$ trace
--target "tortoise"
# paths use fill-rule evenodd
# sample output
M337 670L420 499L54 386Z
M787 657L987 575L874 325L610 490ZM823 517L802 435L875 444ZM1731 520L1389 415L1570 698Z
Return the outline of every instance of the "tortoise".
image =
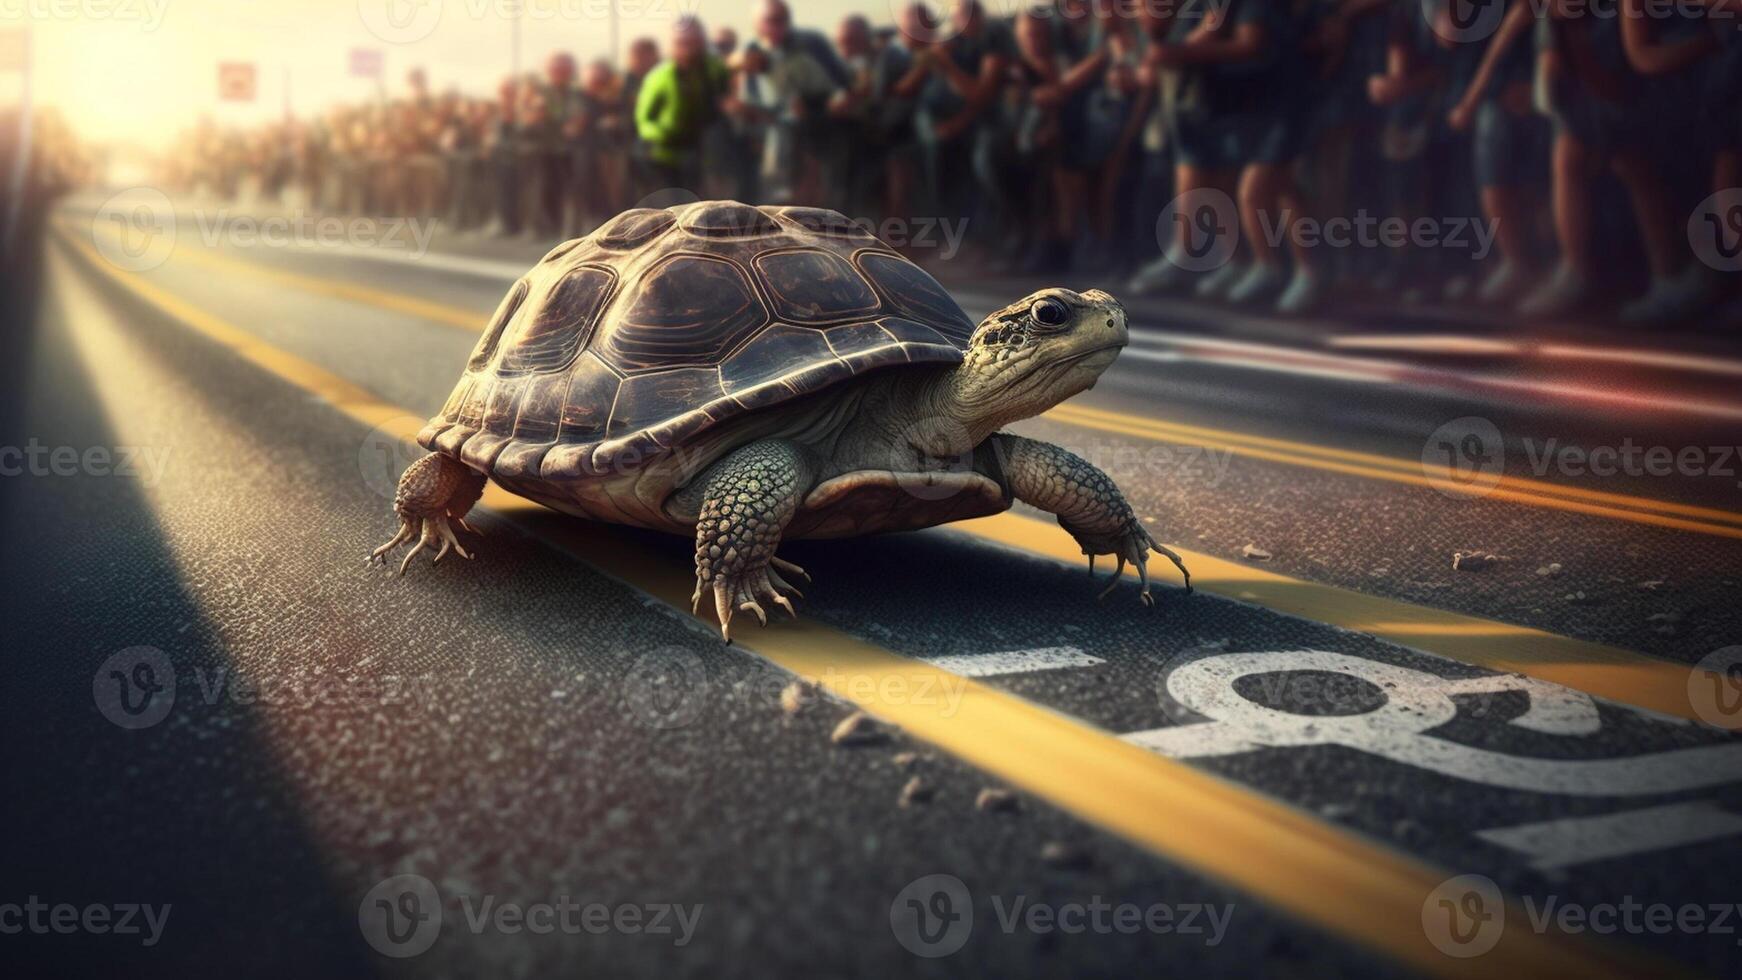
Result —
M1128 561L1141 572L1141 602L1153 605L1146 568L1149 549L1185 564L1148 534L1108 475L1060 447L998 431L1090 388L1129 340L1126 312L1102 290L1043 289L993 313L976 326L934 278L838 212L806 207L754 207L731 201L704 201L671 208L626 210L586 237L557 246L511 287L485 329L446 405L416 437L430 453L405 470L395 500L399 532L369 557L382 562L400 544L416 541L398 572L426 547L471 558L454 534L490 479L512 492L575 516L695 537L695 607L710 593L724 639L738 610L767 623L765 602L794 614L788 578L810 577L775 553L782 539L831 538L918 528L1002 512L1019 500L1052 514L1088 556L1117 556L1110 593Z

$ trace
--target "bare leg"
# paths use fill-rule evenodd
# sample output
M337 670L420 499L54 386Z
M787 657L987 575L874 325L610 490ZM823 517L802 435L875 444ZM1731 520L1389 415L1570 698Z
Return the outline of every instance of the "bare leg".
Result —
M1145 562L1151 550L1168 557L1184 575L1186 590L1190 591L1190 575L1178 555L1156 542L1136 518L1129 504L1108 475L1070 452L1051 444L1001 433L992 437L1012 493L1020 500L1056 515L1060 526L1073 536L1089 558L1091 574L1095 555L1112 554L1119 561L1103 597L1116 587L1127 561L1136 566L1142 583L1139 599L1146 605L1153 605Z
M765 626L768 618L762 603L774 604L796 616L788 595L803 596L781 576L781 572L809 578L799 567L774 557L782 534L810 486L813 468L799 448L778 440L768 440L744 446L710 466L684 493L699 495L696 535L696 586L691 609L698 608L705 593L711 591L723 638L730 643L729 622L736 611L749 611Z
M417 542L401 563L398 574L403 575L415 555L428 547L437 547L436 562L453 550L469 560L472 556L457 542L450 520L469 530L473 530L463 519L481 496L486 482L485 477L450 457L433 453L412 464L401 477L395 499L395 510L400 519L400 530L391 540L374 550L366 561L386 563L388 554L400 545L413 540Z

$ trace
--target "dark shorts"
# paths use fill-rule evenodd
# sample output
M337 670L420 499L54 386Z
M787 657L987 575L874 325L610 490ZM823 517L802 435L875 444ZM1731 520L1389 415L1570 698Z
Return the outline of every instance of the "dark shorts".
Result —
M1689 84L1689 76L1685 75L1646 80L1624 101L1604 101L1568 84L1556 86L1551 117L1557 134L1566 133L1597 153L1607 154L1632 151L1656 157L1667 154L1684 154L1691 148L1708 145L1710 140L1699 124L1699 92Z
M1245 163L1252 164L1283 165L1293 162L1302 152L1308 127L1300 114L1285 108L1280 111L1252 118L1244 146L1246 158Z
M1246 146L1249 140L1250 121L1237 116L1220 116L1195 120L1176 115L1170 124L1170 141L1174 147L1176 164L1212 171L1237 169L1246 163Z
M1504 187L1538 183L1548 171L1550 129L1547 120L1535 114L1521 116L1511 113L1494 99L1482 102L1476 113L1473 136L1476 181L1479 187Z

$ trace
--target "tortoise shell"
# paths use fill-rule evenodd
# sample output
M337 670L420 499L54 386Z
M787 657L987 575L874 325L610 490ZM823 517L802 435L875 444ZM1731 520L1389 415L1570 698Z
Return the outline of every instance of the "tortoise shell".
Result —
M520 481L584 477L655 459L730 418L807 396L872 370L903 364L959 364L974 324L934 278L838 213L822 209L753 207L735 202L701 202L668 209L636 209L619 214L588 237L560 244L512 286L486 327L446 405L417 437L425 448L459 458L481 472Z

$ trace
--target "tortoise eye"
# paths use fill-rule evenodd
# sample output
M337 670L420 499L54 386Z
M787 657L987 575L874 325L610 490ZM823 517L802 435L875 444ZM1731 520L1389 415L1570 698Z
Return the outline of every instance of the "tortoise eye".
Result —
M1069 311L1061 302L1048 298L1043 298L1035 302L1030 309L1030 316L1037 324L1056 327L1065 324L1069 319Z

